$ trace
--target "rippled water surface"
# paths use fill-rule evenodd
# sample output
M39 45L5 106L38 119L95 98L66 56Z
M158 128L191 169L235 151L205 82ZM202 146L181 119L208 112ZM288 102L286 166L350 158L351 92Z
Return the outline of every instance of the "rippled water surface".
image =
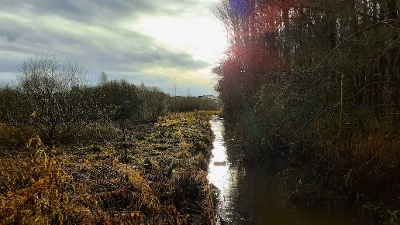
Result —
M279 181L273 178L275 176L263 168L255 168L239 169L232 166L228 160L223 138L224 131L223 120L216 116L211 121L212 128L215 135L213 154L209 167L209 173L208 178L220 191L220 203L217 210L219 216L229 224L248 225L264 224L275 225L340 225L351 225L362 224L353 219L350 211L346 210L333 212L328 210L301 210L292 205L288 204L278 193L279 189Z

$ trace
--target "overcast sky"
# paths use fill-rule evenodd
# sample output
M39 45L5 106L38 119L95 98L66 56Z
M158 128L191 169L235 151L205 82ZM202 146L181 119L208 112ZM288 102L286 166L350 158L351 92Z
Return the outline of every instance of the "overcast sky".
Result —
M69 60L83 66L87 71L88 76L93 83L98 83L99 75L103 70L108 76L109 80L118 79L125 79L136 84L143 82L146 86L156 86L170 94L175 81L179 95L185 95L189 93L194 96L206 94L215 94L213 89L215 77L211 70L222 56L226 46L226 40L223 26L214 17L211 12L218 0L17 0L2 0L0 11L0 81L4 83L13 80L20 64L30 58L43 53L52 53L62 62Z

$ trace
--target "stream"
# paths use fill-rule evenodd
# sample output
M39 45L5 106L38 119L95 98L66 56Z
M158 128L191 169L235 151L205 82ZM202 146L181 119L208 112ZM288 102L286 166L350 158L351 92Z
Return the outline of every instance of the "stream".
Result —
M213 155L209 165L208 180L220 190L219 200L219 204L217 208L217 216L218 224L247 225L262 225L266 224L273 225L350 225L363 224L359 221L355 221L352 217L351 211L344 209L340 211L333 211L325 209L317 210L311 210L301 209L287 202L279 193L279 180L274 178L277 175L270 172L264 168L238 168L234 167L229 163L223 137L224 135L224 127L223 120L215 115L210 122L215 136L214 147L212 151ZM221 223L221 220L226 222Z

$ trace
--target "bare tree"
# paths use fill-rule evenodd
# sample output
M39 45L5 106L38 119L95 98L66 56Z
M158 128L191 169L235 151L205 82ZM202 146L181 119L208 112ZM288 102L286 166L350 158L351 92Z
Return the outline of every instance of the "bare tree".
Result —
M102 85L106 83L107 83L108 79L108 76L104 71L100 73L99 82L100 85Z
M80 120L79 117L82 112L80 108L81 102L79 99L79 88L85 85L86 79L86 72L82 67L69 61L63 64L52 54L44 54L31 58L25 61L20 65L19 70L16 76L21 92L21 100L25 108L29 109L35 116L32 121L41 130L45 131L49 139L53 142L59 128L66 127Z

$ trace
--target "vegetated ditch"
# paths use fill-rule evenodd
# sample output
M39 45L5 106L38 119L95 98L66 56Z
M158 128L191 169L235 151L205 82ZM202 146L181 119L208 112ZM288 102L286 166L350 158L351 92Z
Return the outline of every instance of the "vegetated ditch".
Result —
M349 131L343 132L343 135L332 141L329 135L321 135L321 133L333 133L329 128L323 126L308 139L299 141L296 145L291 138L285 139L278 138L276 143L273 138L268 139L267 131L256 137L257 132L253 132L251 124L246 128L246 121L240 121L240 115L235 117L226 117L226 143L228 147L228 153L230 160L236 164L252 165L257 164L263 165L267 164L275 171L279 172L279 177L287 188L284 194L288 201L300 208L313 209L320 209L325 208L335 210L344 208L352 213L352 217L361 219L361 224L395 224L400 222L398 213L399 207L399 183L398 174L399 162L398 152L399 140L397 136L388 136L384 126L363 135L353 128Z
M225 143L224 136L224 123L223 119L215 116L211 122L211 125L215 135L213 152L213 156L209 165L209 173L208 178L219 190L218 206L216 210L218 222L222 224L226 223L231 224L249 225L258 224L281 224L292 225L305 224L309 225L316 224L332 224L353 225L364 224L360 219L355 216L355 209L349 204L337 204L327 205L329 190L319 190L319 200L316 194L312 196L305 193L314 183L308 183L308 180L300 180L298 174L290 172L281 166L285 162L280 162L279 168L264 164L245 164L241 165L236 162L232 162L229 154L236 149L230 149L231 145ZM327 197L322 199L321 195ZM314 191L319 187L315 187Z

